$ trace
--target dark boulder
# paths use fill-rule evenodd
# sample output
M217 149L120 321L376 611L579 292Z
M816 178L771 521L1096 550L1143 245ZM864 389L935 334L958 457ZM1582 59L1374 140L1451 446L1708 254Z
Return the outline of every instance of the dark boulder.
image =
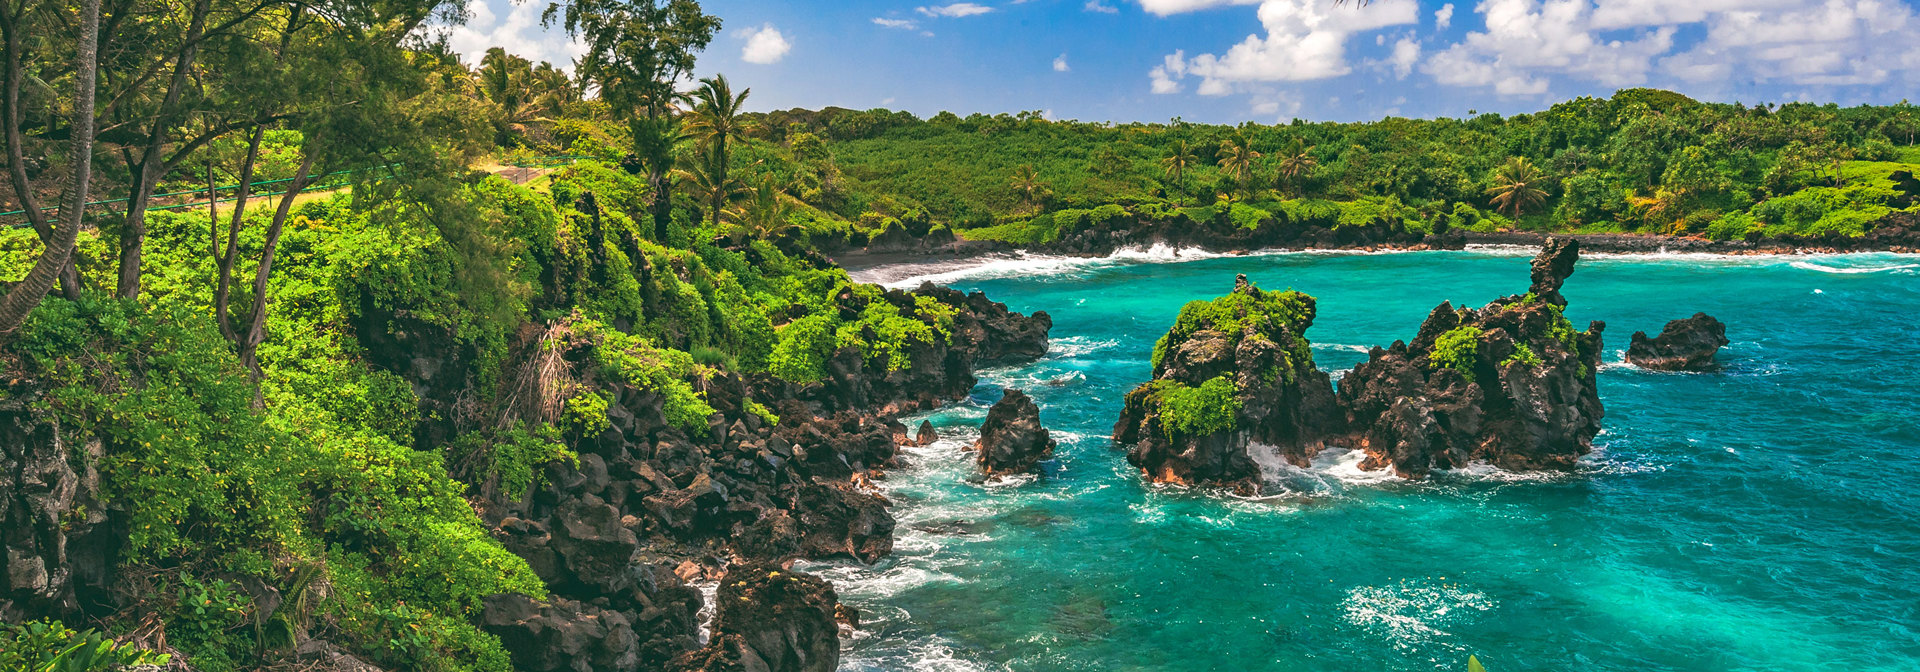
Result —
M1050 458L1056 445L1049 432L1040 423L1038 407L1025 392L1010 388L1005 390L1004 396L990 408L981 429L981 436L974 446L978 451L978 464L988 475L1025 473L1033 470L1039 461Z
M669 669L691 672L833 672L838 666L840 650L837 595L827 582L808 574L781 569L778 565L754 563L732 567L720 583L712 632L714 637L706 648L684 654Z
M1719 349L1730 343L1725 335L1725 325L1718 320L1704 313L1697 313L1691 317L1668 322L1658 337L1650 338L1643 332L1633 333L1625 358L1629 363L1642 368L1661 371L1709 371L1718 368L1714 358Z
M504 648L510 653L515 669L530 672L624 672L658 668L642 666L638 639L628 618L621 613L562 598L542 602L518 593L489 596L484 602L480 623L486 631L500 638Z
M118 564L116 555L127 534L109 522L109 508L100 500L100 478L95 468L106 453L101 441L63 426L51 411L44 410L36 393L0 399L0 621L19 622L43 616L71 616L103 598Z
M918 429L915 439L916 446L929 446L938 441L938 435L929 420L923 420Z

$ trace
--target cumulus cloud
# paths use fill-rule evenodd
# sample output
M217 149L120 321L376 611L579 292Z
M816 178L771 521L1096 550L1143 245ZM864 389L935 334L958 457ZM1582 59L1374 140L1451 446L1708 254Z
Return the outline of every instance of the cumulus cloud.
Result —
M1572 75L1610 86L1629 86L1645 83L1654 59L1672 48L1675 29L1671 26L1639 31L1627 39L1606 39L1596 34L1591 21L1593 6L1588 0L1484 0L1475 9L1484 16L1486 30L1471 32L1461 41L1434 55L1422 69L1443 85L1491 87L1501 95L1539 95L1547 92L1551 75Z
M1450 3L1443 5L1441 8L1435 11L1435 16L1436 26L1438 30L1443 31L1447 30L1450 26L1454 11L1454 5Z
M1410 74L1418 61L1422 50L1421 44L1417 41L1410 37L1404 37L1396 42L1390 55L1386 62L1391 67L1397 78L1404 79Z
M1052 67L1054 71L1063 73L1071 71L1067 60L1066 54L1063 53L1052 61Z
M1117 14L1119 11L1117 7L1103 4L1100 0L1088 0L1084 6L1084 10L1090 12L1113 14Z
M515 4L503 2L501 9L509 10L504 17L498 16L488 2L481 1L469 4L471 13L466 22L450 29L448 35L449 46L470 64L478 64L488 49L497 46L512 54L524 57L536 62L545 61L561 67L570 67L574 59L587 53L584 44L576 40L567 39L562 33L547 30L539 20L545 5L531 2Z
M1177 93L1182 89L1178 79L1183 77L1186 73L1185 51L1178 51L1165 57L1162 65L1155 67L1149 74L1152 86L1152 92L1156 94L1170 94Z
M930 17L941 17L954 18L965 17L988 13L995 10L991 7L985 6L969 2L961 2L939 6L924 6L917 8L917 11Z
M1157 91L1177 91L1177 79L1188 75L1201 77L1197 92L1203 95L1225 95L1242 83L1316 80L1344 75L1351 71L1346 58L1346 44L1353 34L1398 25L1417 23L1419 10L1414 0L1383 0L1364 7L1329 3L1322 0L1264 0L1256 12L1267 35L1251 35L1222 54L1199 54L1174 67L1172 60L1150 73ZM1184 2L1197 3L1206 0L1143 0L1143 6Z
M1896 72L1920 70L1920 56L1905 50L1889 51L1875 47L1908 35L1915 21L1913 8L1895 0L1496 0L1483 0L1474 10L1484 17L1486 28L1431 56L1422 68L1441 84L1491 88L1508 95L1544 95L1555 78L1566 77L1616 87L1648 84L1657 78L1704 83L1736 81L1821 85L1878 84L1886 81ZM1676 35L1683 29L1705 35L1676 53Z
M770 23L746 30L742 35L745 41L742 53L742 60L749 63L760 64L777 64L791 49L791 44L779 30Z

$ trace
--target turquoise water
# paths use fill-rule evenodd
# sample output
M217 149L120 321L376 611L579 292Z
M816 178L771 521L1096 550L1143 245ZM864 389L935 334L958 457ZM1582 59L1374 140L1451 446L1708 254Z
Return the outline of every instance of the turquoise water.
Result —
M1630 334L1703 309L1729 324L1724 374L1658 374L1618 364L1603 366L1599 383L1608 411L1598 449L1575 473L1547 477L1473 468L1414 485L1355 470L1356 456L1333 456L1283 479L1289 494L1259 501L1143 484L1108 438L1124 393L1149 374L1148 353L1185 301L1226 293L1239 272L1268 289L1296 288L1320 298L1319 321L1309 332L1320 367L1337 372L1365 359L1363 346L1411 337L1426 314L1444 298L1473 305L1527 288L1526 251L1383 254L1289 254L1165 263L1020 259L935 277L962 290L979 289L1021 311L1046 310L1055 318L1053 353L1030 366L988 371L971 400L930 416L945 440L913 450L884 483L901 524L895 556L874 567L815 565L868 620L849 648L842 670L1462 670L1473 653L1491 670L1920 670L1920 380L1920 257L1884 255L1800 258L1587 257L1564 289L1575 324L1605 319L1609 362L1618 362ZM1025 387L1061 444L1043 479L983 484L963 452L1000 385ZM883 268L865 277L900 280Z

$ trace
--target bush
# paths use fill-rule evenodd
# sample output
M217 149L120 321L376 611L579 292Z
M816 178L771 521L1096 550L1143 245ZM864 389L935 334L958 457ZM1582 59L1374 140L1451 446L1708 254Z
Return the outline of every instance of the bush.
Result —
M1462 373L1468 381L1473 381L1478 341L1482 333L1481 329L1469 325L1456 328L1440 335L1437 339L1429 355L1430 363L1437 368L1452 368Z
M1190 387L1176 381L1164 380L1154 381L1152 390L1160 402L1160 423L1169 440L1175 440L1179 435L1202 436L1230 430L1235 427L1241 406L1234 383L1225 375L1208 380L1198 387Z
M172 660L169 654L156 653L113 641L95 630L73 631L58 621L42 620L13 625L0 626L0 670L24 672L109 672L135 666L166 666Z
M778 329L776 342L769 357L769 372L782 379L802 384L815 382L825 378L825 365L832 352L835 343L831 320L825 316L807 316Z

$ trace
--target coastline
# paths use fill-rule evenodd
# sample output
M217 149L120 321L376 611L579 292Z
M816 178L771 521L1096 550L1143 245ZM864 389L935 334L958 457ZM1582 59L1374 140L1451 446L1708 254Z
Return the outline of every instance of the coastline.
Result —
M1181 245L1176 250L1197 250L1213 255L1236 256L1260 253L1319 251L1350 251L1359 252L1465 250L1470 246L1509 246L1537 248L1551 236L1578 239L1584 252L1596 254L1648 254L1675 253L1738 256L1788 256L1877 253L1920 254L1920 247L1901 244L1877 244L1864 238L1851 245L1814 244L1795 245L1782 241L1722 241L1658 234L1511 232L1490 233L1462 232L1459 245L1436 246L1423 243L1409 245L1396 243L1290 246L1250 249L1231 246ZM850 274L886 267L899 266L933 267L982 261L991 256L1025 253L1070 258L1095 259L1111 257L1117 250L1103 253L1059 250L1048 246L1015 246L993 241L960 240L930 249L870 251L863 247L822 255ZM1172 245L1163 240L1152 244Z

